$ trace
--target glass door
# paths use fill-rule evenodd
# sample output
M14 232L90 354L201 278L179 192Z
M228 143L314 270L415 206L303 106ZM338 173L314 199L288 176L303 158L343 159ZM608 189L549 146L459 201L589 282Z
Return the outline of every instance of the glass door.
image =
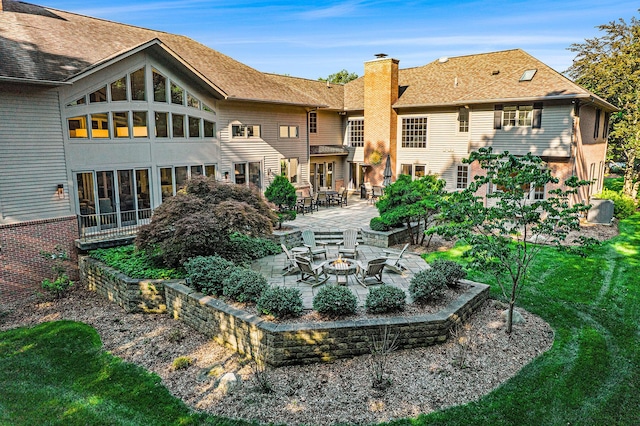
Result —
M260 189L262 188L261 179L261 162L249 162L249 182L257 188Z
M244 163L238 163L234 165L234 173L235 183L238 184L246 184L246 164Z
M97 212L100 218L100 228L103 229L113 228L118 226L118 219L116 201L114 189L114 175L113 171L98 171L96 174L97 192L98 200L98 210Z
M117 170L118 178L119 209L121 225L131 225L136 223L136 200L135 187L133 181L133 170Z

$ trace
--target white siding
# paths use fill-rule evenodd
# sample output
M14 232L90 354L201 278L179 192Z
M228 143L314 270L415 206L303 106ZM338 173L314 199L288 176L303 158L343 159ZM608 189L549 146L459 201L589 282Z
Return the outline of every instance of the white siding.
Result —
M458 110L432 112L423 114L398 115L398 133L397 138L398 153L396 163L396 174L401 173L401 164L425 165L428 174L435 174L447 181L447 189L455 189L455 175L457 166L468 154L469 133L458 133ZM402 148L402 118L412 116L427 116L427 148Z
M31 220L61 217L71 214L69 204L68 183L57 88L30 88L24 85L18 90L11 86L0 86L0 205L1 209L0 223L10 223ZM56 192L58 184L65 184L65 199L59 199Z
M530 127L510 127L499 129L493 129L493 121L494 113L493 106L482 109L472 109L470 125L472 134L471 150L486 146L493 146L495 151L508 151L515 154L525 154L529 152L538 156L568 157L570 153L573 120L572 115L573 106L569 104L564 105L545 105L542 111L541 129L534 129Z
M306 111L302 108L275 106L258 106L250 104L241 104L235 105L221 104L218 113L218 125L220 144L220 156L219 169L222 176L226 170L231 174L233 170L233 163L262 161L263 165L263 190L268 183L267 175L269 168L277 175L280 171L280 160L284 158L298 158L301 169L300 184L308 182L308 149L307 118ZM260 137L248 139L231 138L231 126L236 123L251 125L260 125ZM299 138L279 138L279 125L298 126Z

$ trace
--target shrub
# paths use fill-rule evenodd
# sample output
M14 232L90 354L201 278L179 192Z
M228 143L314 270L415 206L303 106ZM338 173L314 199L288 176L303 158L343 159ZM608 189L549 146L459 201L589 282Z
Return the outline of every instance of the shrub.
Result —
M184 265L187 274L196 290L209 295L218 295L222 294L223 286L224 281L236 267L234 263L219 256L198 256L187 261Z
M240 233L255 237L263 237L272 233L272 228L277 219L260 192L243 185L233 185L215 182L215 179L196 176L187 181L184 187L175 196L167 198L160 206L155 209L150 224L142 226L137 233L136 246L149 252L159 247L164 264L170 266L178 266L193 257L218 254L223 257L229 259L227 254L233 252L230 241L231 237L234 233Z
M221 256L238 264L246 264L253 260L261 258L270 255L278 254L282 251L281 247L271 240L264 238L254 237L239 233L230 234L228 245L220 250Z
M409 290L413 300L417 303L425 303L432 299L440 297L446 284L446 278L440 271L429 269L427 270L422 270L414 275L410 282Z
M67 268L66 264L70 261L70 257L61 245L56 245L54 252L40 251L41 256L48 260L52 263L51 268L54 278L52 279L44 279L41 284L42 288L48 292L54 295L54 297L59 298L74 284L67 275Z
M237 268L230 273L223 283L223 294L233 300L240 302L244 302L255 303L269 286L265 277L258 272L249 269Z
M375 217L371 218L370 223L369 225L372 230L381 232L389 230L389 228L384 222L381 217Z
M44 279L41 284L43 289L52 294L57 298L60 298L74 283L66 274L62 274L57 277L53 280L48 279Z
M177 358L172 362L172 366L174 370L179 370L188 368L192 363L193 362L191 358L186 356L182 356Z
M257 302L257 310L264 314L271 315L278 318L293 317L300 316L303 311L303 304L300 290L294 288L274 287L270 287L263 292Z
M180 278L184 277L184 273L181 269L175 268L165 268L161 266L161 259L157 254L136 249L133 245L124 246L105 249L97 249L90 252L89 256L106 264L107 265L120 271L131 278L140 279L165 279Z
M365 304L367 311L374 313L383 313L401 311L404 309L406 296L405 292L399 288L386 285L383 285L379 287L371 288L367 296Z
M271 183L266 189L264 194L266 198L277 206L278 228L281 228L283 220L294 220L296 216L295 206L297 197L296 196L295 188L285 176L277 175Z
M431 268L442 273L446 281L446 285L451 288L457 287L459 280L466 278L467 274L461 265L453 261L444 259L437 259L431 264Z
M636 204L634 200L630 197L619 192L614 191L605 189L599 194L594 195L594 198L604 199L608 199L614 201L614 217L621 220L626 218L630 216L635 213L636 209Z
M343 316L355 313L357 306L357 297L346 287L330 285L321 288L313 300L313 308L321 314L332 316Z

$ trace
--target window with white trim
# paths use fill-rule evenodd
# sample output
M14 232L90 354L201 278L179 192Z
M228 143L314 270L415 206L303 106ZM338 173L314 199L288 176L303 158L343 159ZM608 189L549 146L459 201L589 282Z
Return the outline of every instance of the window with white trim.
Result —
M401 164L401 174L412 176L413 174L413 165L411 164Z
M404 117L402 120L402 148L427 148L427 117Z
M348 126L349 144L352 147L364 147L364 118L359 119L355 119L349 120Z
M280 125L279 128L279 137L282 138L298 138L298 126L284 125Z
M313 111L312 111L310 112L309 113L309 121L308 125L309 129L309 133L317 133L317 112Z
M260 138L260 125L253 125L234 124L232 127L232 138Z
M456 189L467 189L469 182L469 170L468 165L457 165L456 184Z
M458 114L458 131L461 133L468 133L469 131L469 109L467 108L460 108Z

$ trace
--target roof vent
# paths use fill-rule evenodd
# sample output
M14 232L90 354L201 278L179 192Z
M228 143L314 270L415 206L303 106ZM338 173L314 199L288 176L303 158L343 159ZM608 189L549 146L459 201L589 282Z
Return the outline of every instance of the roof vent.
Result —
M377 53L379 54L375 54L374 56L379 59L386 58L388 55L384 53Z
M438 60L439 63L444 63L448 62L449 58L445 56L441 57Z
M500 72L500 70L493 70L491 74L494 75L498 75Z

